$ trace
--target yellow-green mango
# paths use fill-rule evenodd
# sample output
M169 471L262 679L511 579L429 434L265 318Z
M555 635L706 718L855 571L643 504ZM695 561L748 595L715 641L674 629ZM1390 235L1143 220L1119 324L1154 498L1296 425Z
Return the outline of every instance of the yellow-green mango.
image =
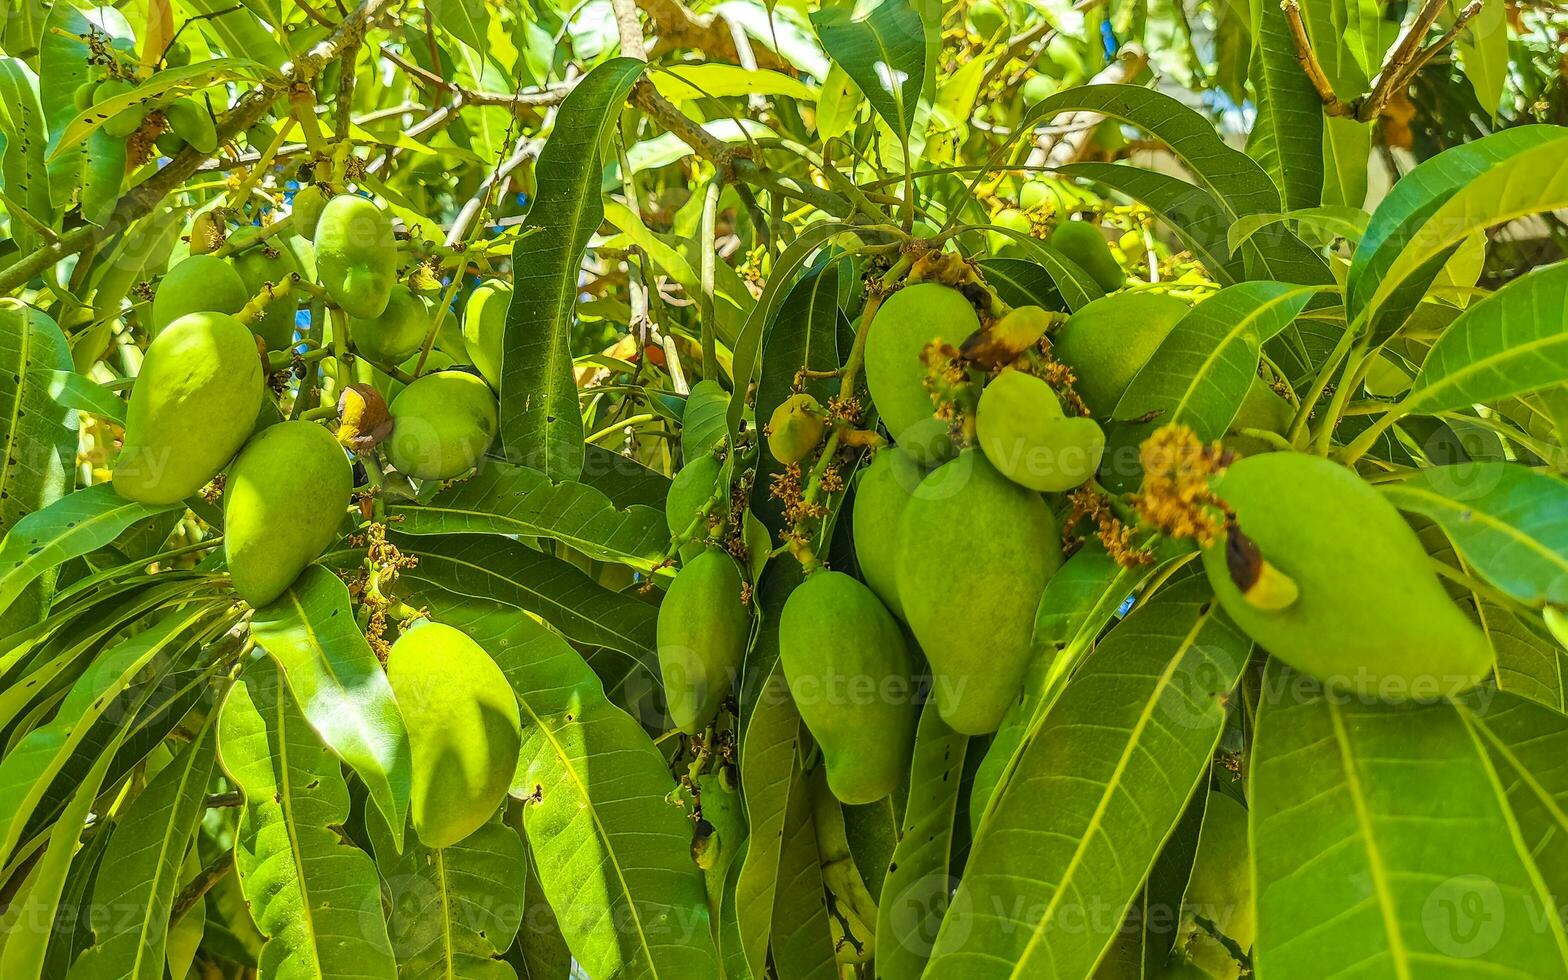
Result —
M1226 447L1242 455L1252 455L1272 451L1278 448L1264 439L1237 434L1242 429L1253 429L1271 432L1283 436L1288 430L1294 416L1294 408L1260 376L1255 375L1233 421L1229 425L1230 434L1223 439Z
M656 645L668 710L673 723L682 733L697 734L714 718L724 697L734 688L749 637L750 618L742 599L742 579L738 564L726 551L710 547L685 565L676 576L660 604L657 620Z
M243 249L234 254L232 261L249 297L255 298L269 282L275 287L285 283L301 271L293 253L270 239L260 245ZM287 348L292 343L300 293L291 289L287 294L273 299L265 305L261 317L250 324L252 331L261 337L269 351ZM260 230L252 225L236 231L230 238L231 243L240 245L256 237Z
M1251 638L1281 660L1337 689L1388 700L1431 699L1465 691L1490 671L1494 655L1484 635L1445 593L1417 536L1390 502L1352 471L1321 457L1296 452L1276 452L1239 459L1213 482L1213 491L1233 509L1237 526L1256 547L1256 555L1295 584L1295 600L1282 608L1263 608L1249 601L1235 579L1248 585L1258 566L1249 559L1245 541L1227 532L1202 553L1202 562L1222 607Z
M1027 214L1015 208L1003 207L991 214L991 223L999 228L1005 228L1028 237L1032 236L1033 226ZM1010 248L1017 253L1023 248L1013 236L994 230L986 232L989 249L994 253L1002 253Z
M230 461L253 430L265 392L261 360L251 331L229 314L195 313L174 321L150 343L132 390L123 443L113 475L114 490L123 498L149 504L166 504L184 500L202 488Z
M102 128L107 135L119 139L127 138L140 127L147 112L145 104L122 110L109 118L103 123ZM135 90L136 84L118 77L104 79L93 92L93 105L99 105L110 99L127 94Z
M1056 522L1042 497L1006 479L975 449L967 449L928 475L907 505L900 523L897 583L906 619L932 668L935 696L942 719L959 733L978 735L995 731L1009 705L1021 695L1023 676L1031 656L1030 641L1040 594L1063 558Z
M1088 273L1105 292L1112 292L1126 285L1126 273L1117 261L1099 227L1085 221L1064 221L1057 224L1047 240L1047 245L1061 253Z
M443 624L424 622L403 633L390 649L386 672L408 734L412 766L411 813L416 834L423 845L439 849L456 844L487 823L504 801L517 766L520 747L520 718L516 696L508 679L482 647L462 631Z
M723 464L711 454L705 454L688 462L676 474L667 492L665 504L667 523L672 538L684 532L695 519L698 512L712 496L722 473ZM687 561L701 553L705 546L706 528L699 528L695 539L686 543L680 550L682 560ZM722 503L716 513L722 514L727 509Z
M499 389L502 365L502 355L507 312L512 300L513 290L511 285L501 280L489 280L479 285L471 292L465 305L462 326L462 335L468 359L492 386Z
M155 336L175 320L192 313L208 313L237 314L249 300L250 295L240 274L230 262L210 254L191 255L172 267L159 284L152 303L152 332Z
M218 141L214 120L206 108L194 99L187 97L174 99L162 109L171 131L202 154L211 154L217 149Z
M845 804L867 804L892 795L908 767L918 712L913 681L914 662L897 622L867 586L842 572L820 571L811 574L787 599L779 622L779 658L796 706L822 752L828 785L835 797Z
M777 406L770 416L767 442L771 455L778 461L785 464L798 463L811 455L821 441L826 428L826 414L817 399L809 393L802 392L791 395Z
M389 406L394 426L391 438L385 444L389 458L395 468L406 475L420 479L448 480L476 467L495 438L498 427L498 404L489 387L477 376L459 371L439 371L419 378L398 392Z
M897 589L897 560L900 522L905 508L926 474L910 453L895 445L878 449L871 463L858 477L852 509L853 542L860 573L870 588L899 619L906 619Z
M383 314L371 319L350 318L350 335L357 351L364 356L385 364L396 364L418 353L431 326L431 305L426 299L416 294L405 284L397 283L393 287Z
M324 427L313 422L295 420L270 425L248 441L228 471L224 492L224 549L234 588L247 603L258 608L276 600L335 538L351 500L353 472L344 450Z
M1184 301L1163 293L1133 292L1098 298L1071 314L1053 339L1054 356L1073 370L1076 377L1074 387L1095 418L1108 419L1124 392L1173 327L1190 309Z
M949 457L954 450L946 422L935 418L933 400L923 381L927 373L921 354L927 345L938 339L956 348L981 326L971 302L957 290L936 283L918 283L895 292L882 303L871 324L861 328L871 330L866 340L864 368L868 388L884 425L899 444L925 466Z
M291 222L296 233L307 242L314 242L316 231L323 211L328 201L328 195L319 185L311 183L299 188L292 199L291 210Z
M991 464L1015 483L1038 492L1060 492L1079 486L1095 475L1105 448L1105 435L1093 418L1065 416L1056 392L1042 379L1009 368L989 383L982 393L976 414L976 431L980 447Z
M342 193L332 198L323 209L314 234L318 279L332 300L351 317L368 319L380 316L387 306L396 278L398 254L390 216L367 198Z
M1225 793L1209 792L1191 876L1183 898L1177 948L1185 951L1191 965L1207 976L1225 980L1238 980L1241 968L1233 956L1208 931L1197 924L1196 916L1202 916L1245 950L1253 947L1256 931L1252 891L1247 809Z

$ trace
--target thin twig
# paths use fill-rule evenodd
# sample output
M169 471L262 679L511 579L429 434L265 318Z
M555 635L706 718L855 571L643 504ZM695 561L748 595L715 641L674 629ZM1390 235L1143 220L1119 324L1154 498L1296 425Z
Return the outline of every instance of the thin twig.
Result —
M1448 0L1426 0L1410 28L1387 57L1379 73L1377 83L1366 98L1358 105L1357 118L1363 121L1371 121L1381 114L1382 109L1397 91L1410 80L1406 69L1421 51L1421 43L1442 11L1447 8Z
M1353 106L1339 98L1315 54L1297 0L1282 0L1282 6L1295 50L1296 59L1303 69L1321 100L1327 113L1332 116L1354 116L1357 109Z
M197 877L183 889L176 898L171 910L169 922L171 926L178 923L210 890L234 869L234 853L231 847L225 850L199 873Z

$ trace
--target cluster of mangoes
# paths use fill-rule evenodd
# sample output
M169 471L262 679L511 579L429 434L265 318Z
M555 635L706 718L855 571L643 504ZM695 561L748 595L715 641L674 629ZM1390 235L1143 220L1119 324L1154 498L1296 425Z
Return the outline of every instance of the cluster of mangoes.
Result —
M106 106L110 100L131 94L137 89L137 80L122 73L116 65L110 74L95 65L88 68L88 76L73 93L76 110L83 112L98 106L105 106L101 130L114 139L127 139L140 129L151 112L161 112L164 124L156 139L157 149L169 157L189 146L204 154L213 154L219 145L214 115L204 102L192 96L152 97L126 107ZM166 61L172 68L184 63L183 45L173 46Z
M200 215L192 227L192 252L163 276L151 303L149 326L153 336L131 396L123 445L112 481L126 499L160 505L188 499L227 467L224 504L225 548L235 589L256 607L275 600L336 536L353 492L352 468L343 445L362 451L384 441L386 458L399 472L420 480L446 480L472 470L493 442L498 428L498 401L490 385L499 380L500 346L510 288L493 282L472 292L459 342L480 374L455 369L433 370L396 389L390 376L371 369L370 382L345 394L375 401L376 433L332 433L312 421L282 419L267 390L268 351L287 352L293 344L299 294L289 284L313 277L329 302L343 311L354 351L388 366L416 359L434 322L429 302L398 280L398 252L389 216L365 197L342 194L311 210L309 197L290 219L299 235L263 237L259 228L244 227L227 236L212 211Z

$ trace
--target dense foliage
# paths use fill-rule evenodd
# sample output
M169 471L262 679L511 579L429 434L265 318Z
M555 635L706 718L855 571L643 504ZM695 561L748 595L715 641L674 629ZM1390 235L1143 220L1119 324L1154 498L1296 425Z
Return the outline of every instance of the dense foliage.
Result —
M863 0L857 3L298 0L10 0L0 22L0 978L86 978L1123 978L1568 977L1568 479L1568 13L1531 0Z

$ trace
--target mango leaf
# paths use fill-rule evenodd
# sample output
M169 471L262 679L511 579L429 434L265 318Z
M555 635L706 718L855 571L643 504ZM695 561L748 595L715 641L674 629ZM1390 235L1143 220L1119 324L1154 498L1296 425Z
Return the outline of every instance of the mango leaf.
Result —
M525 966L524 976L529 980L570 980L572 961L571 954L560 931L560 925L543 892L537 870L524 852L527 880L524 890L522 923L515 941Z
M528 611L541 617L573 641L616 650L629 655L657 677L655 645L656 607L632 594L614 592L598 584L573 565L509 539L473 535L399 536L395 540L402 553L419 558L419 566L401 572L399 593L407 595L412 605L423 606L444 593L494 612L497 607Z
M1252 80L1256 94L1257 117L1249 135L1247 152L1256 159L1281 190L1282 201L1289 210L1319 205L1324 177L1323 118L1322 103L1306 74L1301 68L1283 9L1276 2L1254 0L1254 38Z
M1226 706L1252 645L1221 613L1202 579L1192 578L1162 592L1113 630L1078 670L1024 745L1016 770L980 826L964 874L939 933L929 969L931 975L981 978L1035 975L1087 976L1105 951L1193 791L1206 774L1225 721Z
M747 68L719 63L699 63L695 64L677 64L656 70L650 77L661 94L672 101L757 95L787 97L809 102L817 100L817 90L803 82L779 71Z
M1038 263L1019 258L997 256L978 259L977 263L986 281L1009 306L1036 305L1048 308L1062 301L1053 279Z
M1057 250L1030 236L1014 229L992 224L980 226L991 233L995 233L1020 245L1029 258L1043 269L1052 280L1069 310L1077 310L1105 294L1104 290L1084 269Z
M234 82L275 83L280 80L276 72L264 65L246 58L226 57L200 61L177 68L163 68L128 92L107 98L78 113L66 126L50 152L50 160L57 159L76 148L107 121L125 110L133 108L155 109L179 97L201 92Z
M1093 980L1141 980L1160 976L1171 958L1173 946L1182 940L1184 902L1198 853L1201 831L1211 798L1217 791L1200 786L1188 803L1179 821L1164 844L1143 888L1118 931L1118 935L1095 970Z
M48 384L59 407L94 414L123 426L128 405L126 401L108 389L68 368L51 370L48 375ZM66 350L66 362L70 362L70 351Z
M874 110L902 141L910 138L926 70L924 23L908 0L879 0L873 8L856 10L852 5L835 5L812 11L809 17L824 48L837 66L842 67L863 93Z
M56 3L51 6L39 53L40 99L49 137L45 154L53 154L68 123L79 113L74 99L76 91L89 77L88 59L90 50L83 37L93 32L109 38L112 49L134 49L134 33L125 16L112 6L97 6L84 9L68 3ZM83 144L75 152L53 160L49 166L51 198L57 209L65 209L78 191L83 191L83 170L94 162L89 155L90 146ZM115 176L114 187L118 188L124 177L124 141L120 140L119 154L103 143L91 146L91 150L103 151L111 164L117 155L121 172Z
M1478 104L1492 119L1496 119L1500 108L1509 70L1509 46L1507 8L1505 0L1482 0L1481 11L1469 23L1456 42L1462 68L1474 91ZM1450 11L1456 16L1467 4L1450 0Z
M1380 487L1399 509L1424 515L1441 526L1466 560L1482 577L1516 599L1533 605L1548 601L1568 604L1568 481L1517 464L1502 462L1471 462L1420 470L1410 478Z
M1568 263L1557 263L1528 273L1466 309L1436 340L1399 408L1402 413L1434 414L1552 387L1568 378L1568 324L1559 317L1541 314L1542 310L1561 309L1568 301Z
M692 387L687 397L681 421L681 444L683 459L689 462L713 451L729 433L727 415L732 397L717 380L704 379Z
M0 855L10 855L21 838L25 826L55 778L106 712L125 709L118 698L157 655L175 652L197 632L198 626L220 608L211 599L166 612L147 629L105 649L70 687L51 721L27 733L0 761Z
M1276 224L1292 222L1297 224L1303 236L1311 241L1326 244L1336 237L1358 242L1366 230L1370 216L1359 208L1325 205L1276 214L1253 214L1237 220L1231 227L1227 236L1227 247L1233 252L1263 229Z
M339 762L324 749L290 695L280 671L269 657L252 661L227 694L218 718L218 748L222 767L245 796L235 832L235 868L251 915L266 940L258 962L262 976L372 978L396 980L397 970L383 918L378 874L371 858L341 835L350 810L348 789Z
M1561 713L1568 714L1568 688L1565 684L1565 673L1568 669L1568 652L1545 631L1528 625L1511 611L1484 599L1477 599L1477 617L1493 649L1496 659L1494 675L1498 689L1548 706Z
M9 230L19 252L25 254L38 246L38 235L20 215L10 213L17 207L37 222L46 226L53 225L54 213L45 161L45 135L48 131L41 104L37 77L29 66L18 58L0 57L0 189L7 198L1 205L10 217Z
M1119 420L1147 420L1139 430L1176 423L1191 426L1200 440L1209 441L1222 436L1236 415L1257 371L1263 344L1287 328L1320 288L1272 282L1246 282L1220 290L1199 304L1174 325L1152 357L1137 374L1114 409L1113 417Z
M29 307L10 300L0 300L0 540L26 516L60 499L72 489L77 443L77 415L56 397L56 373L70 368L70 352L63 334L50 318ZM0 632L9 632L43 616L53 584L51 575L29 585L30 599L0 614ZM0 608L15 600L0 599Z
M484 0L428 0L429 12L437 25L450 33L476 52L483 54L490 48L487 39L489 23L489 12Z
M810 780L798 771L792 780L781 845L777 890L772 914L771 945L772 958L779 976L812 980L835 980L840 976L835 959L835 949L824 898L823 858L820 853L812 803Z
M212 724L202 725L191 742L155 776L119 817L94 888L93 899L98 908L118 910L118 914L105 917L97 931L96 942L73 967L70 979L163 980L171 910L179 888L182 862L205 809L205 796L214 765L216 740Z
M703 881L690 853L692 828L679 805L666 798L676 788L659 751L637 721L605 698L602 685L582 657L557 635L519 613L504 634L486 645L517 693L523 719L523 744L511 793L523 802L523 825L542 886L574 957L589 976L715 976L717 965Z
M514 247L515 288L506 323L500 394L500 426L507 459L541 470L553 479L576 479L583 466L583 427L572 370L571 340L578 271L586 245L604 217L598 179L602 167L598 149L632 87L647 66L637 59L617 58L598 65L575 86L558 111L555 128L540 155L535 171L537 192L525 222L525 232Z
M970 738L953 731L942 722L934 698L923 704L917 729L909 780L909 794L895 851L880 896L877 929L876 971L880 980L918 980L924 970L951 893L958 881L954 849L965 762L970 749Z
M412 535L469 533L515 535L558 540L597 559L620 563L651 572L669 543L669 534L663 512L640 504L621 511L596 489L573 481L554 482L540 472L525 467L498 463L481 466L476 474L419 505L393 504L387 510L401 519L398 530Z
M1368 192L1368 162L1372 152L1374 123L1361 121L1347 117L1323 115L1323 127L1324 183L1321 202L1325 206L1339 206L1360 210L1366 201Z
M67 495L17 521L0 544L0 612L6 610L32 581L67 561L108 545L131 525L152 516L177 508L182 505L145 505L118 497L111 484L99 484Z
M374 854L390 900L388 931L401 980L516 980L517 973L499 958L520 927L525 905L517 899L516 886L528 876L527 858L521 836L498 816L461 841L442 849L431 849L413 839L401 853L380 815L367 821Z
M1560 127L1539 125L1512 128L1453 147L1427 159L1399 180L1377 207L1352 260L1346 284L1347 318L1353 321L1369 316L1375 293L1382 288L1396 260L1421 231L1427 219L1458 192L1491 167L1544 144L1568 140ZM1399 294L1395 306L1407 313L1425 292L1425 282L1418 278ZM1436 266L1424 271L1435 277Z
M234 52L245 52L248 57L274 70L281 68L289 56L253 10L229 0L179 0L179 4L193 15L199 15L203 26L218 37L225 51ZM281 23L281 17L269 15L264 19L273 24Z
M348 589L336 575L320 565L311 565L276 601L254 612L250 632L256 643L276 660L303 715L324 744L353 769L365 783L378 809L391 825L395 843L400 846L411 790L411 755L406 730L386 675L356 622Z
M1174 232L1213 278L1222 285L1229 285L1241 279L1240 263L1232 261L1226 241L1227 229L1233 226L1234 215L1212 192L1170 175L1137 167L1085 161L1060 167L1058 173L1095 182L1132 198L1150 209Z
M1534 845L1514 822L1500 777L1454 704L1370 703L1324 695L1320 685L1273 660L1266 671L1253 748L1250 811L1257 923L1254 959L1259 975L1284 980L1356 973L1382 976L1559 975L1567 968L1563 933L1553 899L1530 864Z

